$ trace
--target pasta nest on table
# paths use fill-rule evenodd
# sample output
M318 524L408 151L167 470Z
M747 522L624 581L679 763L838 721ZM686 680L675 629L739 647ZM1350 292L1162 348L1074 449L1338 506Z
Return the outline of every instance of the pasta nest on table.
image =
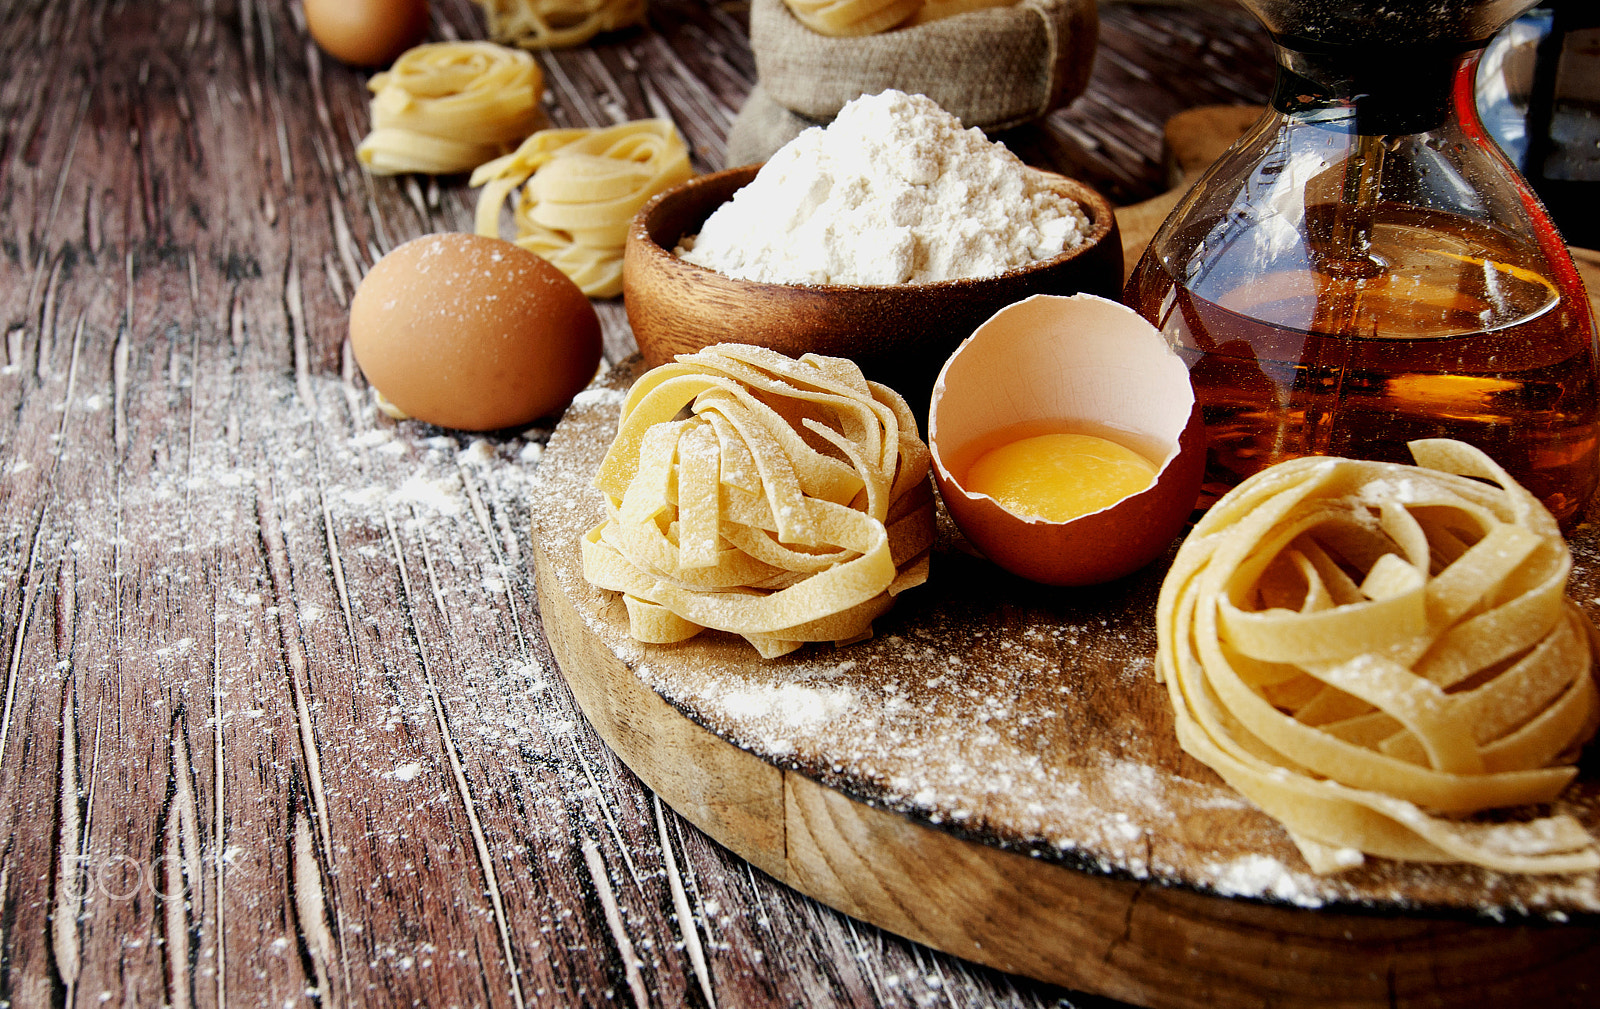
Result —
M1215 504L1187 538L1162 586L1157 609L1160 669L1168 684L1181 746L1285 826L1314 870L1329 873L1361 863L1364 854L1404 860L1471 863L1506 872L1572 872L1600 868L1600 851L1582 824L1564 813L1520 819L1466 817L1487 810L1551 803L1577 773L1572 763L1600 719L1594 671L1595 631L1588 618L1565 595L1571 555L1550 513L1486 455L1464 443L1440 439L1410 443L1417 466L1316 457L1291 460L1249 478Z
M622 264L628 227L637 211L653 196L693 176L687 145L670 119L628 121L608 128L546 129L527 137L514 152L479 166L469 179L469 186L483 186L476 207L475 232L498 238L501 208L508 195L522 186L512 211L517 243L551 262L591 297L613 297L622 291Z
M585 578L600 588L623 593L633 638L649 643L677 643L710 628L739 634L769 659L811 641L849 642L870 636L872 621L888 610L899 593L926 580L935 523L928 452L905 400L888 387L867 380L849 360L815 355L794 359L764 348L723 343L654 369L637 379L623 404L618 432L593 481L606 497L607 520L586 533L581 546Z
M423 44L404 52L388 70L377 74L369 81L371 130L357 147L357 158L371 173L382 175L416 172L443 174L468 171L512 149L544 121L538 103L542 88L542 73L530 54L490 43L457 41Z

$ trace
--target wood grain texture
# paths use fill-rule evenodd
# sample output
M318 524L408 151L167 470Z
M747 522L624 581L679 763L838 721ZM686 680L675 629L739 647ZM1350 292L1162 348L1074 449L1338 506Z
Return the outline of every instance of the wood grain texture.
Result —
M365 271L392 246L428 231L469 229L475 196L461 177L368 177L353 156L367 123L366 76L327 59L309 41L295 0L0 0L0 795L0 1000L13 1005L633 1005L984 1006L1095 1005L1094 1000L976 966L865 926L780 885L687 825L600 743L552 665L531 572L528 493L548 431L536 428L475 438L380 416L344 340L348 302ZM1124 201L1161 191L1160 123L1191 102L1263 100L1266 43L1235 11L1128 6L1103 11L1101 56L1086 96L1016 142L1035 164L1072 171ZM725 132L754 79L741 5L700 0L652 0L648 24L572 51L539 54L552 124L594 126L650 115L670 115L692 145L696 170L721 168ZM480 38L482 14L467 0L436 0L429 38ZM635 350L620 302L598 304L611 362ZM1195 70L1180 76L1150 70L1180 61Z

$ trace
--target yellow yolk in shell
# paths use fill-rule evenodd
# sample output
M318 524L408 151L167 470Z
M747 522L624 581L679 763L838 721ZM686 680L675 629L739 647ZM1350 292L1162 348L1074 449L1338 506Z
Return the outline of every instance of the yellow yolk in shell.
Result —
M1062 522L1102 509L1151 486L1158 468L1145 457L1113 441L1094 435L1074 433L1051 433L1022 438L999 445L983 453L974 462L963 485L969 492L986 494L1015 515Z

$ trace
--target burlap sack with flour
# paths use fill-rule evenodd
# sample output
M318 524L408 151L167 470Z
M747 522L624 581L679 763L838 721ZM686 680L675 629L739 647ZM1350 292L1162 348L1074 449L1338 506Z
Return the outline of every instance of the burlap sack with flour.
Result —
M782 143L768 147L771 137L796 134L806 125L829 122L848 101L889 88L926 95L967 125L997 131L1035 120L1080 95L1088 83L1097 38L1098 18L1095 0L1021 0L1014 6L975 11L913 27L856 37L829 37L802 26L782 0L752 0L750 38L761 93L747 103L729 136L728 165L764 160Z

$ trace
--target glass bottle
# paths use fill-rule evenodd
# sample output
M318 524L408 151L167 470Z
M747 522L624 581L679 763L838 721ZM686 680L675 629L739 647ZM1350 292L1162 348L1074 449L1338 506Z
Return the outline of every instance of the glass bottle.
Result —
M1274 461L1320 453L1410 462L1406 441L1424 437L1455 437L1485 450L1570 525L1580 517L1600 479L1600 354L1587 296L1564 243L1536 196L1483 130L1474 105L1474 68L1487 39L1533 0L1438 0L1424 5L1380 0L1243 0L1271 31L1280 67L1269 112L1187 193L1156 235L1128 281L1124 299L1165 333L1188 363L1210 438L1205 489L1209 500Z
M1600 214L1595 206L1600 197L1600 4L1592 0L1541 0L1498 33L1490 43L1476 72L1477 108L1488 131L1538 194L1569 245L1600 248Z

